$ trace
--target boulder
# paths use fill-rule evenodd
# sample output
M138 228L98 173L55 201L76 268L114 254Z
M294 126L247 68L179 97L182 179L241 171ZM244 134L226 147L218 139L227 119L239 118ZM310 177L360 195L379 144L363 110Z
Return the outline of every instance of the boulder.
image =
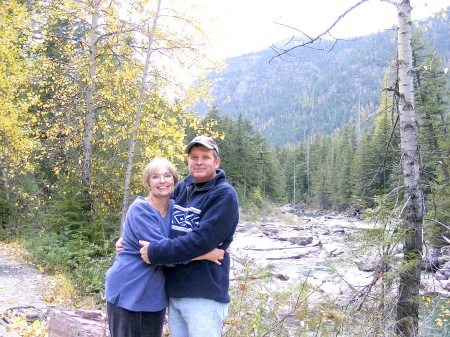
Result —
M313 241L313 237L309 236L300 236L296 237L293 237L289 239L289 242L302 246L305 246L311 244Z
M95 310L90 310L64 311L55 310L50 312L49 331L49 337L109 337L109 332L108 323L105 315L101 311Z
M427 250L423 258L422 259L422 269L425 270L430 271L434 271L438 269L439 267L439 259L440 252L435 248L431 248Z
M445 246L441 248L441 255L448 256L450 256L450 246Z

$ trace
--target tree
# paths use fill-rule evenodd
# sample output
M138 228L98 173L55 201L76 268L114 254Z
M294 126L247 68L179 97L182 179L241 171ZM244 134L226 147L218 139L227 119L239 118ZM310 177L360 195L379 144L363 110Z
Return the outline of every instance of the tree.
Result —
M418 336L419 303L417 297L419 293L421 270L422 242L422 231L424 211L424 199L420 176L419 148L418 137L418 125L415 112L413 73L412 31L411 14L412 8L409 0L403 0L397 5L398 11L398 57L397 61L398 71L398 82L400 131L403 180L405 188L405 203L403 208L404 230L405 240L403 249L404 259L404 269L400 275L399 297L397 305L397 311L396 332L400 335L409 337Z
M365 184L365 198L371 199L376 196L379 196L390 193L391 189L395 188L398 181L399 164L400 160L399 154L398 119L396 97L391 90L386 89L381 92L379 107L375 121L373 132L366 143L365 162L362 164L366 173L367 177ZM388 88L389 74L388 70L385 75L384 86Z
M414 68L417 109L416 108L421 134L420 140L421 156L423 164L424 189L427 196L427 218L431 221L426 221L425 231L433 246L439 248L447 244L443 236L447 230L442 224L448 223L448 206L446 189L450 182L449 173L449 159L448 129L447 125L449 89L442 60L434 49L429 46L421 32L416 31L414 37Z
M320 134L316 134L313 139L313 141L310 146L310 166L309 170L313 173L310 178L309 186L311 198L317 206L323 209L330 209L332 204L331 201L331 191L333 183L332 168L331 166L332 162L331 150L332 144L331 136L324 136Z
M26 184L31 182L34 163L29 158L36 146L35 138L29 135L33 135L32 121L27 118L27 109L36 101L36 97L30 89L29 78L33 76L34 70L34 61L26 58L31 52L32 47L26 44L31 35L32 18L27 8L27 4L20 1L0 2L0 107L0 116L1 120L0 129L0 176L1 181L0 204L0 229L17 227L17 218L19 214L24 213L20 209L23 200L35 198L25 192Z
M339 211L347 209L350 203L352 193L350 181L349 179L351 175L351 166L355 152L356 141L354 132L353 134L347 124L342 127L342 129L336 143L336 158L333 177L335 177L334 192L333 194L335 206Z
M419 306L417 299L419 293L422 245L421 230L423 225L424 199L420 176L420 171L418 133L418 125L415 112L413 77L412 29L411 16L412 7L409 0L399 0L389 2L397 5L398 21L397 50L398 89L401 154L401 158L405 200L401 213L403 220L402 232L404 237L403 255L404 253L403 267L399 277L399 282L396 323L395 330L397 334L408 337L417 336L418 330ZM352 10L368 0L362 0L355 4L342 15L324 32L315 37L308 37L306 42L292 46L286 49L278 49L276 57L287 54L295 48L304 47L317 41L330 32L334 26Z
M279 160L283 170L286 179L282 186L286 186L285 190L288 197L288 201L294 204L301 202L308 202L308 187L309 187L307 163L307 149L310 143L306 140L296 145L289 145L282 148L278 155Z
M265 139L258 134L254 138L255 145L260 148L260 166L261 178L260 185L263 192L263 196L266 200L269 199L277 203L286 201L285 193L286 189L285 179L282 168L279 162L274 149L268 147Z
M88 211L93 207L89 197L91 182L91 169L93 146L94 121L96 106L94 96L96 92L96 85L98 46L100 34L99 27L99 21L101 0L95 0L91 2L93 8L90 8L91 16L90 34L88 41L88 52L89 58L86 97L85 131L83 151L82 162L82 183L83 193L86 197L84 206L86 211Z
M133 40L137 55L145 60L139 76L139 94L135 102L135 112L133 129L130 140L124 184L124 192L122 206L121 227L123 225L128 207L130 194L130 185L137 141L140 133L144 131L141 115L163 110L154 105L155 98L160 97L161 101L165 100L170 101L170 96L175 96L174 109L166 105L166 109L178 115L176 119L168 118L165 123L161 121L149 121L152 131L156 131L158 125L165 138L171 138L175 141L168 145L164 155L172 159L181 157L183 144L184 133L168 128L168 126L178 124L191 124L190 127L194 129L197 122L193 115L189 116L183 112L191 102L195 101L203 89L201 80L198 87L184 85L184 79L176 79L172 72L189 69L192 63L203 62L199 69L208 68L212 63L202 52L200 47L203 43L204 36L198 22L188 14L182 12L182 4L165 1L166 7L162 7L163 1L159 0L151 2L136 0L130 8L130 17L134 18L135 22L129 24L135 28ZM146 106L149 110L145 111Z
M151 25L143 35L148 39L146 49L145 62L141 78L141 82L139 88L139 97L136 103L136 109L134 125L131 135L129 153L124 182L124 190L121 220L121 232L122 232L129 203L130 185L133 162L138 131L141 119L142 109L147 92L147 78L149 70L151 57L153 50L153 42L155 38L155 33L159 17L160 17L161 3L162 0L158 0L156 11L154 12L153 21Z

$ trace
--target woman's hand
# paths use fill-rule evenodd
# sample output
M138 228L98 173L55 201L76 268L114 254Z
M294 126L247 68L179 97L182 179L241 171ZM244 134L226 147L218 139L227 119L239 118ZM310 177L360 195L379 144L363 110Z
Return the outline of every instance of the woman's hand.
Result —
M152 264L151 263L148 257L148 247L150 243L147 241L139 240L139 244L142 246L140 250L140 254L142 259L148 264Z
M116 241L115 246L116 253L120 253L124 248L123 241L122 242L122 237L121 237Z

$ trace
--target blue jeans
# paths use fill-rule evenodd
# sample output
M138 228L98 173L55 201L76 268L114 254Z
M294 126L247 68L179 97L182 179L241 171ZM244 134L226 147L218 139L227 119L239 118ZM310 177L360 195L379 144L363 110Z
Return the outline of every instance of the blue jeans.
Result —
M223 322L228 313L228 303L222 303L207 299L201 298L170 298L170 302L168 316L170 337L221 337Z

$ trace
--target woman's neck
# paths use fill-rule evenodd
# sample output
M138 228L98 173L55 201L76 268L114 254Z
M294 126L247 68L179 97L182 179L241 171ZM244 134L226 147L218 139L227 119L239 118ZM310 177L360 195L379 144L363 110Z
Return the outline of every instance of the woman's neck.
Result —
M169 202L169 198L157 198L153 197L151 193L150 193L148 197L146 199L152 207L159 211L162 217L165 217L167 212Z

